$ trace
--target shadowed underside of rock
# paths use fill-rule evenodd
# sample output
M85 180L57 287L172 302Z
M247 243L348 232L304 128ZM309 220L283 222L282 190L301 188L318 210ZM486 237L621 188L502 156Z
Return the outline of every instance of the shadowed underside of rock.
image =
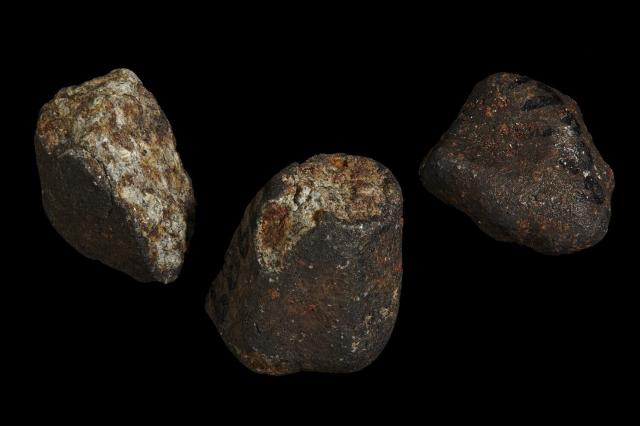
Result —
M614 186L613 172L600 156L584 123L576 102L545 84L514 74L494 74L476 85L456 120L424 159L420 169L421 181L431 193L469 215L482 230L497 240L515 242L546 254L564 254L584 249L598 243L607 232L611 209L611 196Z
M273 177L250 203L228 249L223 268L212 285L205 307L225 342L244 365L256 372L277 375L301 371L346 372L356 371L370 364L383 349L392 331L398 308L402 270L401 248L402 218L402 196L398 183L388 169L371 159L341 154L315 156L302 164L292 164Z
M42 107L35 137L35 146L45 211L55 229L75 248L87 257L96 259L141 281L159 281L167 283L176 279L180 271L192 224L195 203L190 180L175 149L175 140L170 125L155 99L132 71L119 69L81 85L61 89L53 99Z

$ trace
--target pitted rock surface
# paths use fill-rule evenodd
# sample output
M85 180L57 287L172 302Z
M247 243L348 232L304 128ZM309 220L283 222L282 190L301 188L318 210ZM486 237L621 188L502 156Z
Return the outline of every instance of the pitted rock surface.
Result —
M611 212L611 198L614 187L614 174L596 148L575 101L553 88L524 76L502 73L493 75L476 85L454 123L425 157L420 169L420 176L425 187L438 198L466 213L485 232L497 240L515 242L545 254L566 254L587 248L599 242L607 233Z

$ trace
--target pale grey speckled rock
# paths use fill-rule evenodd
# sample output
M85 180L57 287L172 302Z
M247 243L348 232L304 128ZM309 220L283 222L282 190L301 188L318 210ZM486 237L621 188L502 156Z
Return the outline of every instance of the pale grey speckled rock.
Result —
M141 281L159 281L167 283L176 279L181 269L194 216L195 202L191 182L181 163L170 124L153 96L131 70L117 69L104 76L89 81L83 84L62 89L41 110L35 137L35 147L41 182L44 209L54 228L75 248L87 257L96 259Z

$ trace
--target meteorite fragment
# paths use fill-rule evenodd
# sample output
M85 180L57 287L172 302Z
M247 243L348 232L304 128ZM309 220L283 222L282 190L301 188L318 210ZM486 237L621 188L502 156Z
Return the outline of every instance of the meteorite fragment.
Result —
M491 76L476 85L453 124L422 162L420 173L423 184L436 197L466 213L483 231L497 240L515 242L545 254L566 254L587 248L599 242L606 235L611 211L611 197L614 186L614 175L594 145L575 101L549 86L520 75L502 73Z
M42 107L35 137L36 156L41 182L44 209L53 226L70 245L89 258L96 259L141 281L159 281L167 283L176 279L182 266L193 216L195 203L190 180L175 149L175 139L168 121L155 99L133 72L118 68L106 75L81 84L60 90L53 99Z
M398 310L402 271L401 246L402 224L402 195L397 181L387 168L368 158L339 154L314 156L302 164L292 164L273 177L258 193L248 207L227 251L223 268L213 283L207 298L206 308L226 344L245 366L258 373L281 375L300 371L351 372L368 366L383 349L392 331Z

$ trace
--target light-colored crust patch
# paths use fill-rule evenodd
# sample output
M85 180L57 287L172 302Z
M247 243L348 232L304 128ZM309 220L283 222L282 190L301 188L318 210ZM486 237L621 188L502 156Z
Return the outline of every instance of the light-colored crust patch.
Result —
M258 260L263 267L272 272L282 271L285 256L300 240L304 235L316 226L317 216L320 212L330 213L342 222L351 223L381 215L388 196L385 192L385 176L376 162L368 158L339 154L315 156L280 177L284 187L278 198L266 202L263 208L257 225L256 242Z

